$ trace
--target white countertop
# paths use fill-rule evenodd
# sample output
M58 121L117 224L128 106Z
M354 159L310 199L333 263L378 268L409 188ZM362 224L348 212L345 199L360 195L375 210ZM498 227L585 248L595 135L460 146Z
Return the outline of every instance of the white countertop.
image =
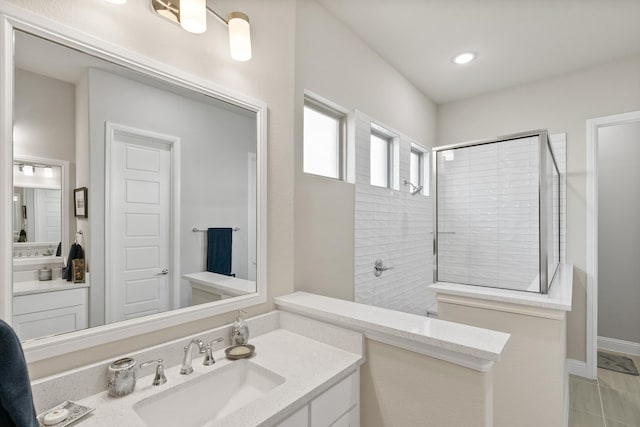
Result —
M454 295L487 300L496 301L563 311L571 311L572 305L572 295L573 265L569 264L559 264L548 294L544 295L538 293L460 284L443 282L439 282L429 286L429 288L440 294Z
M64 266L65 262L64 258L61 256L55 256L45 256L23 257L13 257L13 265L55 265Z
M285 378L285 382L226 418L208 425L220 427L270 426L281 421L324 391L357 369L363 361L362 355L343 350L283 329L276 329L249 341L256 347L256 354L248 360ZM162 392L173 386L187 382L234 362L225 358L223 349L214 353L217 363L212 366L202 366L202 357L192 359L193 374L185 376L179 374L179 365L166 369L167 383L161 386L152 386L153 368L149 374L138 378L136 388L132 394L118 398L109 397L106 391L80 400L75 403L95 408L94 412L78 423L80 425L109 427L114 426L136 427L145 425L132 407L136 402ZM186 418L189 409L183 408Z
M29 281L13 282L13 295L17 296L50 292L83 288L89 288L89 283L75 283L62 279L55 279L48 281Z
M218 294L232 296L238 296L256 292L256 282L252 281L210 272L197 272L183 275L183 278L189 280L192 286L203 291Z
M502 357L510 335L504 333L426 317L303 292L296 293L275 298L275 303L281 310L290 311L364 333L366 337L481 371L488 371L492 365Z

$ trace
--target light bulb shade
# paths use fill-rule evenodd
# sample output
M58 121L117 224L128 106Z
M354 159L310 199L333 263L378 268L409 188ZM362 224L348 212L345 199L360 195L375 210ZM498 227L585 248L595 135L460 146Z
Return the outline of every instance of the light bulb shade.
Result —
M44 177L50 178L53 177L53 171L51 167L45 167L44 170Z
M206 0L181 0L179 12L180 14L180 23L183 29L189 32L199 34L205 32L207 27L206 12Z
M22 171L25 176L33 176L34 172L34 167L31 165L23 165Z
M230 50L230 54L233 59L239 61L247 61L251 59L252 55L251 46L250 25L248 16L240 12L232 12L229 16L228 23Z

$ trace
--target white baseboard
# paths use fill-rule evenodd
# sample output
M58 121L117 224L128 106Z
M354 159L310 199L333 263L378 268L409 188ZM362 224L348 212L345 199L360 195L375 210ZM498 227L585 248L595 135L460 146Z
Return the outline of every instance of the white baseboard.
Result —
M566 365L567 373L573 375L579 376L587 378L591 378L587 372L586 362L573 359L566 359Z
M597 341L597 345L599 349L607 350L615 352L628 354L633 355L640 356L640 343L638 343L600 336L598 336Z

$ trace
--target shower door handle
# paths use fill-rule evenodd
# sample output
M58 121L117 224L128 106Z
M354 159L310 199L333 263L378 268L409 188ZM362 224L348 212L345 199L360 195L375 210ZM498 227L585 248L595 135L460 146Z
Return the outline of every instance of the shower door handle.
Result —
M375 261L374 266L374 276L379 277L384 271L393 269L395 267L390 267L384 266L383 261L379 259Z

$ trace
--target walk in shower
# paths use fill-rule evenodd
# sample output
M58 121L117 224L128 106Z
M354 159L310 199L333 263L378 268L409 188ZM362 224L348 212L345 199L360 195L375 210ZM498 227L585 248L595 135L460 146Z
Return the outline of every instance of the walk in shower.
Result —
M434 214L434 282L448 282L547 294L560 259L560 173L547 130L538 130L491 139L433 148L432 174L435 185Z

